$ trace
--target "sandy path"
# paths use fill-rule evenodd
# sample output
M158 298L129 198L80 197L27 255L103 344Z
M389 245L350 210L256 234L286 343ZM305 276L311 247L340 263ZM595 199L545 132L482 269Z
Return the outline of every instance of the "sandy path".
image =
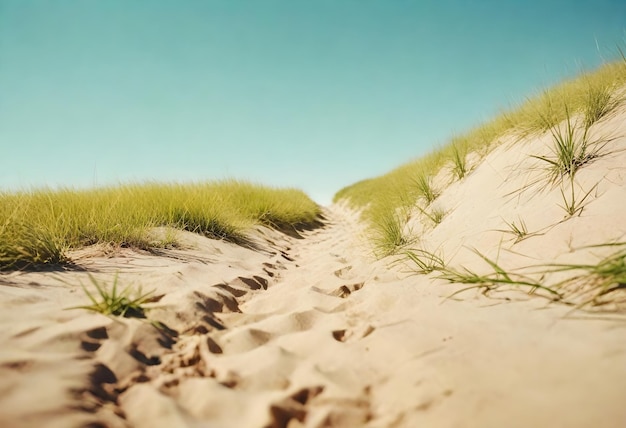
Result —
M326 227L304 234L304 239L289 238L282 244L284 249L275 259L265 263L267 270L268 290L256 290L251 296L240 296L238 311L219 314L219 321L225 328L212 330L201 336L195 335L181 338L178 345L187 340L193 350L199 340L211 343L212 350L204 356L210 376L180 379L168 384L161 374L151 382L161 386L167 384L166 393L173 398L172 423L181 423L181 413L193 420L211 420L211 426L223 427L272 426L361 426L372 418L371 399L367 384L358 381L359 376L370 375L377 370L377 365L359 363L361 347L344 351L345 345L372 333L374 329L358 311L350 311L349 298L361 290L367 279L378 278L368 266L364 248L354 237L360 235L360 228L353 218L343 218L341 212L327 212L329 217ZM147 398L147 387L132 387L121 396L121 406L133 426L155 426L163 423L163 415L146 416L141 405ZM383 271L382 276L396 277Z
M441 426L447 427L558 426L576 427L619 426L626 420L626 325L623 321L575 319L567 308L514 293L512 302L478 297L441 303L454 287L421 283L415 276L399 279L398 269L390 270L384 262L372 262L362 242L354 217L338 209L330 213L331 226L309 234L306 240L295 242L287 253L294 260L267 291L257 295L241 307L243 313L229 319L231 327L213 336L224 352L212 364L223 377L231 375L249 404L236 397L243 422L233 421L232 407L223 411L223 426L254 426L269 402L275 426L301 426L354 426L388 427ZM195 410L216 407L215 395L196 401ZM256 415L252 409L263 401L263 409Z
M371 259L355 215L336 205L326 212L326 227L303 233L304 240L261 229L257 251L199 238L197 249L156 256L131 253L119 258L84 258L83 268L101 274L119 272L120 280L153 284L161 298L151 309L148 318L168 325L164 331L142 320L112 319L97 314L62 310L74 301L85 302L75 286L52 286L49 273L16 273L3 276L3 308L0 362L0 420L2 426L219 427L519 427L620 427L626 420L626 321L607 317L591 320L565 306L513 292L504 300L469 294L458 300L443 300L457 288L430 277L406 275L400 267ZM28 303L30 318L15 321ZM68 272L64 278L84 277L84 272Z
M329 227L308 233L305 240L292 240L285 254L294 261L284 261L267 291L259 292L240 306L241 313L223 314L220 318L227 328L207 334L221 350L206 361L213 371L211 378L185 380L176 385L175 400L193 419L212 420L218 427L264 426L368 426L375 427L410 426L479 427L524 426L619 426L619 421L626 421L626 407L622 405L626 392L626 325L623 321L563 319L571 309L514 294L514 302L467 296L463 301L442 301L455 287L419 283L418 277L406 277L383 263L370 259L354 218L339 209L329 213ZM141 426L155 426L160 420L147 417L134 402L132 388L121 400L131 423Z

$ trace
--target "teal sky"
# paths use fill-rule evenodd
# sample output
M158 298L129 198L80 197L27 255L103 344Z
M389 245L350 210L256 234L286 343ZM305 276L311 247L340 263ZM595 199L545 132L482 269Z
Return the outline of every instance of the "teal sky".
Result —
M424 153L537 90L614 56L617 44L625 45L626 3L622 0L435 1L381 0L71 0L0 0L0 189L16 190L37 186L68 186L77 188L148 180L181 182L234 177L271 185L300 187L319 202L327 204L338 189L361 179L378 175Z

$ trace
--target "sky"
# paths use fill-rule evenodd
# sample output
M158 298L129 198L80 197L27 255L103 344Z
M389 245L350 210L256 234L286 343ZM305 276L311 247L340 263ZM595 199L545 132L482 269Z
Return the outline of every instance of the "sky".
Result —
M234 177L272 186L301 188L321 204L328 204L336 191L359 180L380 175L427 152L547 86L615 57L617 45L626 46L626 2L622 0L413 0L0 0L0 190L11 191L47 186L80 188L150 181L183 183Z

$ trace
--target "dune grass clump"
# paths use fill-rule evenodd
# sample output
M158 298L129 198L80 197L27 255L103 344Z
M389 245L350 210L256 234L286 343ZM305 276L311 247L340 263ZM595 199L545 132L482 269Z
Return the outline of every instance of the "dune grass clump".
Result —
M435 253L419 248L413 248L405 251L404 254L409 261L413 264L412 268L413 272L424 275L437 271L441 271L445 269L445 263L443 257Z
M376 250L380 256L385 256L395 254L398 249L409 243L409 239L404 235L404 224L397 214L392 214L388 215L381 215L376 221L378 222L373 236L372 237Z
M188 184L164 184L154 183L125 185L87 190L62 189L58 190L44 189L0 195L0 270L65 263L68 250L95 244L149 249L163 246L174 241L171 236L157 239L150 232L158 226L194 232L213 238L244 243L247 229L256 224L279 228L294 228L314 223L320 215L320 208L304 193L295 189L278 189L232 180L215 182Z
M562 177L567 176L573 178L578 169L603 155L603 150L608 141L604 139L600 139L592 141L589 137L589 128L586 124L581 129L576 127L566 109L567 118L566 116L565 129L558 125L550 128L550 132L553 142L553 146L551 149L553 153L553 157L541 156L531 156L549 164L548 170L551 183L557 183Z
M427 218L432 222L434 226L440 224L446 214L446 212L443 208L439 207L433 207L428 211L422 208L418 205L415 207Z
M573 176L569 181L569 192L568 194L564 188L565 183L560 187L560 191L562 198L562 204L558 204L567 214L566 218L570 218L581 214L586 205L587 199L597 187L597 184L590 189L582 196L575 194L575 182Z
M485 294L505 287L517 289L524 289L530 294L542 289L545 297L580 308L591 309L609 304L621 304L626 303L626 297L619 300L606 299L607 295L626 289L626 243L612 243L596 245L588 248L615 246L623 248L593 264L544 264L528 266L514 271L508 271L495 261L490 259L476 250L473 251L484 260L490 267L491 271L484 274L465 268L456 269L448 267L434 268L441 273L439 277L453 283L470 285L453 293L448 298L472 289L479 289ZM574 274L562 280L547 284L545 278L550 274L570 272Z
M77 306L68 309L83 309L107 315L117 316L129 318L145 318L145 309L144 305L150 301L151 292L142 294L140 290L131 297L131 286L127 287L122 290L118 290L118 278L116 274L110 291L105 284L99 282L96 278L89 274L89 278L99 294L95 297L82 283L81 285L86 295L92 303L89 305Z
M67 261L65 254L65 247L62 241L45 229L32 228L23 222L19 221L12 223L6 221L0 228L0 267L7 269L19 269L34 264L38 265L55 264L61 264Z
M427 175L423 171L419 171L416 175L414 179L414 184L419 196L425 200L427 205L431 204L440 194L434 189L432 182L432 177Z
M368 223L374 237L385 236L390 239L376 239L372 241L377 253L383 256L395 253L406 242L406 236L401 240L398 230L404 230L402 218L397 218L398 210L406 210L413 207L418 199L422 198L429 204L439 195L431 189L430 179L437 176L445 168L451 171L454 179L460 180L467 176L471 169L467 162L469 154L475 154L481 159L508 136L516 136L518 141L531 134L550 132L555 142L554 156L537 157L548 164L550 178L555 184L563 177L575 175L576 170L603 154L603 148L611 141L603 140L590 141L588 132L591 125L607 116L624 102L626 79L626 60L621 60L605 64L593 72L585 72L578 76L546 90L466 133L453 138L445 145L384 175L359 182L340 190L334 197L334 201L346 200L354 208L362 209L362 219ZM573 122L573 117L581 117L582 126L578 129ZM571 206L575 213L580 211L580 206L565 203L566 207ZM387 214L389 219L382 219Z
M524 239L528 237L529 235L528 229L523 219L518 218L518 222L513 221L509 222L505 220L504 221L508 228L509 229L503 229L498 231L511 234L515 236L515 243L517 243Z
M584 126L586 129L606 116L617 108L623 100L617 94L617 88L612 82L589 82L583 109L584 119Z
M453 166L452 171L458 180L462 180L466 176L468 172L468 168L466 160L467 154L466 147L462 147L458 142L453 142L451 146L452 160Z
M563 272L580 271L583 273L571 277L559 284L560 287L568 291L571 297L577 300L576 307L593 306L599 306L608 303L602 299L609 294L617 291L626 289L626 249L622 249L604 258L595 264L571 264L551 265L552 272ZM624 242L615 244L606 244L598 245L595 247L618 246L625 246Z
M452 283L468 284L470 286L454 292L449 298L472 289L482 289L483 293L487 293L503 286L510 286L518 288L525 288L529 293L533 293L537 290L542 290L548 293L551 298L558 300L562 299L562 294L553 287L544 285L526 275L519 273L508 272L494 260L487 257L475 249L473 251L488 264L492 271L488 273L482 274L464 267L460 269L456 269L448 267L442 269L440 277Z
M443 151L435 151L421 159L400 167L381 177L361 181L339 191L334 198L335 202L342 200L347 201L349 205L355 208L363 208L362 219L369 223L371 239L376 254L381 257L397 253L400 248L410 242L410 238L402 234L409 216L404 213L410 212L420 198L433 200L439 195L432 186L432 179L445 162ZM425 186L419 187L420 175L422 175Z

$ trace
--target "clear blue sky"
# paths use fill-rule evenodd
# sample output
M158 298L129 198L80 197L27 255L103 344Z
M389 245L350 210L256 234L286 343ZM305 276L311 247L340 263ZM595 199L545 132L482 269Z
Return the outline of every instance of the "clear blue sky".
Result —
M622 0L455 0L220 0L0 0L0 189L10 190L42 185L80 187L150 180L180 182L234 177L271 185L300 187L321 203L327 203L338 189L361 179L381 174L442 143L538 89L610 57L625 40L626 2Z

